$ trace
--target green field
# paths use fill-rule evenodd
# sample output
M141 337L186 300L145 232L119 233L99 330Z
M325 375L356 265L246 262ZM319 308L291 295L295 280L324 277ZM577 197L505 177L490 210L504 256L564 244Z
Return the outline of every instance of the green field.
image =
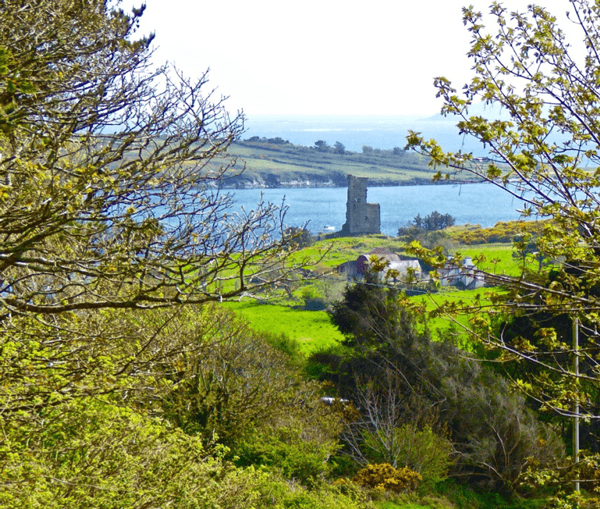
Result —
M231 145L226 155L237 159L230 176L223 181L225 187L321 187L326 186L345 187L347 184L346 175L351 174L358 177L368 177L371 186L419 184L429 183L437 171L429 167L429 158L412 152L384 150L374 150L368 154L355 152L336 153L332 150L322 151L312 147L297 146L287 143L271 143L266 140L260 142L238 142ZM219 166L225 162L226 158L218 158L210 163L209 170L218 171Z
M395 253L406 255L404 243L397 238L383 235L370 235L359 237L343 237L315 242L313 246L304 249L296 256L307 256L314 260L323 257L321 266L333 268L346 261L355 260L359 255L364 254L377 247L384 247ZM451 249L451 254L459 254L463 257L471 256L478 267L487 272L497 274L518 275L520 260L513 258L514 249L511 243L498 243L496 244L488 244L468 246L458 245ZM531 262L533 268L535 263Z
M247 303L241 302L230 302L221 304L242 316L254 330L283 334L299 343L301 352L306 355L314 351L337 345L344 337L330 321L326 311L307 311L283 305ZM453 302L461 301L475 305L478 301L475 296L479 295L485 304L485 296L491 289L479 289L470 291L448 291L410 298L413 302L424 305L427 311L433 311L446 301ZM468 326L469 315L462 314L458 316L441 316L433 318L427 318L427 326L435 338L453 325L459 332L462 326Z
M238 302L229 302L222 304L240 315L247 320L252 328L259 331L266 331L276 334L283 334L299 343L302 353L307 354L313 351L335 345L343 339L343 335L339 331L330 321L326 311L306 311L286 306L279 305L261 304Z
M314 295L323 295L326 288L330 289L336 286L337 292L330 291L326 300L339 298L346 281L334 272L335 267L348 260L352 260L376 247L386 247L392 251L402 253L404 246L398 239L381 235L371 235L362 237L348 237L320 241L300 252L297 256L307 256L313 259L323 258L319 265L313 268L322 274L314 280L307 281L293 292L297 300L279 299L274 303L267 304L251 302L231 302L222 304L242 315L254 329L279 334L283 334L299 343L302 353L307 354L313 351L332 346L342 340L343 336L330 321L325 311L306 311L298 308L302 304L301 295L308 290ZM445 288L436 293L410 297L411 302L423 306L427 313L433 311L446 302L457 303L475 307L471 314L465 313L455 316L442 315L434 317L421 314L424 319L423 323L431 332L434 338L442 337L450 327L459 332L468 327L470 318L477 313L476 307L489 304L488 294L497 290L493 288L482 288L475 290L461 290L450 288ZM472 256L479 268L493 273L513 275L518 273L520 261L513 258L513 247L509 244L486 244L478 246L462 246L456 250L463 256ZM468 344L464 342L465 333L462 340L463 347L468 348Z
M326 268L335 268L339 265L347 261L355 259L362 254L366 253L377 247L383 247L388 249L393 252L403 252L405 246L399 239L381 234L356 237L341 237L317 241L311 246L303 249L293 259L299 259L302 257L307 257L313 260L322 259L320 266Z
M470 350L471 348L468 338L468 330L470 326L470 319L479 313L480 306L486 306L490 304L488 296L490 292L494 292L495 288L482 288L474 290L444 290L440 292L409 298L414 303L423 306L426 311L424 317L427 327L431 333L433 339L446 339L447 333L458 334L457 341L462 349ZM465 311L458 314L449 314L443 313L438 316L428 316L430 312L438 310L447 303L458 304L465 308L472 307L472 311Z

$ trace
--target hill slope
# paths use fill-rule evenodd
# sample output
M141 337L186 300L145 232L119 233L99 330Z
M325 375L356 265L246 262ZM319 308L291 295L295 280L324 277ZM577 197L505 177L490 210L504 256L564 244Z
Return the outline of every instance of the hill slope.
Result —
M261 139L257 141L247 141L234 143L228 150L228 155L238 158L234 168L239 174L226 178L224 187L233 188L274 187L346 187L348 174L361 177L369 177L369 186L387 186L429 184L436 171L428 166L429 161L427 157L403 151L387 151L375 149L368 153L347 152L337 153L330 147L321 150L315 147L294 146L280 139L270 140Z

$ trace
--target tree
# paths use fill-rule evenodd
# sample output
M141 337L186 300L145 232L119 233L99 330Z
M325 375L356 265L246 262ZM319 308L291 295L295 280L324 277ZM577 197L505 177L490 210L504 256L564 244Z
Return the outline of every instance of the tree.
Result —
M329 314L331 320L345 336L344 343L349 346L368 349L370 346L385 343L386 339L394 335L394 330L398 327L400 314L404 319L403 323L408 331L415 332L402 311L395 303L398 298L399 292L392 288L381 288L375 273L369 271L365 276L365 282L346 286L341 299L332 305Z
M284 211L264 203L254 211L235 211L232 197L220 189L229 172L239 172L236 162L227 158L226 149L243 130L243 115L228 116L223 101L207 90L207 74L194 83L169 66L152 67L151 37L135 40L135 30L143 9L127 14L104 0L7 0L0 5L0 390L0 469L4 473L0 506L9 507L40 505L55 507L191 506L203 498L198 492L223 475L222 496L215 489L206 495L206 504L253 505L241 471L223 468L218 451L202 450L202 440L191 438L165 420L157 403L172 387L164 366L195 353L193 330L205 321L190 306L274 286L293 270L284 263L292 249L281 235Z
M322 152L326 152L329 151L329 147L326 141L320 140L319 140L315 142L315 145L318 150Z
M345 152L345 147L341 142L337 141L334 146L334 150L336 154L340 154L343 155Z
M469 172L505 190L523 201L523 215L549 219L536 243L538 255L551 262L540 272L536 263L533 271L525 265L519 277L491 277L508 292L495 298L491 314L506 312L518 317L526 315L569 316L571 321L577 320L585 336L582 348L574 352L570 335L559 334L552 322L540 323L531 335L520 335L509 341L498 328L494 329L491 316L480 315L475 333L483 343L502 352L498 360L520 359L537 366L538 377L516 380L521 388L545 407L568 417L578 413L594 418L600 417L583 389L586 384L598 385L599 315L598 269L600 258L599 197L596 191L600 184L600 140L598 136L600 120L600 7L586 0L571 0L568 15L571 30L577 30L583 44L579 46L570 43L555 17L542 7L531 4L525 12L508 12L501 4L493 3L490 12L498 28L495 35L488 32L482 22L482 15L471 8L463 9L465 23L472 35L470 56L475 75L459 95L446 78L436 78L435 84L444 102L442 113L457 116L460 132L475 137L489 150L490 160L478 161L469 154L444 152L435 141L423 139L418 133L410 132L407 145L430 155L433 164L444 168L448 179L453 172ZM506 113L505 120L489 119L469 114L469 108L479 100ZM578 377L564 358L578 356L586 368ZM579 403L579 411L574 410L573 403Z
M284 230L283 235L286 241L300 248L308 247L314 243L314 238L312 234L308 228L304 227L299 227L291 226L293 227L288 227Z
M442 214L435 211L423 218L419 214L415 216L412 223L407 223L407 225L399 227L397 233L398 237L402 237L405 242L409 243L415 241L419 241L420 245L429 248L437 247L442 249L445 253L455 246L452 239L441 231L449 226L453 226L455 221L454 217L449 214Z
M362 153L365 155L372 155L373 153L373 148L370 146L363 146L362 149Z
M455 218L449 214L441 214L437 211L433 211L432 213L426 216L422 220L421 225L418 224L417 218L421 219L419 215L414 219L416 225L420 227L429 232L443 229L454 225L455 221Z
M518 491L524 473L532 462L545 466L552 465L562 455L563 445L550 427L538 421L534 413L526 407L523 397L510 391L508 382L450 341L432 341L428 330L424 330L407 300L396 292L376 284L357 284L347 289L342 300L334 305L330 318L346 336L345 344L353 350L345 357L321 357L329 365L323 374L338 387L341 396L352 401L361 413L361 418L349 424L343 436L352 457L361 463L384 461L396 466L410 466L425 477L443 475L449 466L451 473L487 487L508 492ZM448 443L444 438L449 438L454 446L454 464L450 467ZM545 448L539 448L539 440L544 440Z
M398 231L399 236L405 235L412 230L423 232L431 232L444 229L455 224L455 218L449 214L441 214L434 210L432 213L422 218L419 213L414 217L412 225L410 223L405 227L400 227Z
M282 242L275 240L281 233L281 212L267 204L260 204L256 211L234 213L232 196L218 189L235 162L227 159L224 151L243 130L243 114L231 118L224 109L223 99L213 98L207 87L207 74L194 83L168 67L151 68L151 37L132 40L143 8L128 15L98 0L86 3L39 0L26 3L11 0L4 3L0 15L3 64L0 70L0 103L3 109L0 168L0 230L3 236L0 252L0 314L31 313L51 314L89 308L142 308L216 300L250 290L254 281L268 281L271 268L281 269Z

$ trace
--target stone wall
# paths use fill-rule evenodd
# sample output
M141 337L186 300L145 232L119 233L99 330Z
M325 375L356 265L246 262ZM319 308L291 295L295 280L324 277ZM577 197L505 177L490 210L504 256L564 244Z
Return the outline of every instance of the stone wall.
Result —
M348 196L347 203L346 222L342 228L342 233L350 235L369 234L376 234L380 233L380 205L367 203L367 183L368 179L365 177L355 177L348 174Z

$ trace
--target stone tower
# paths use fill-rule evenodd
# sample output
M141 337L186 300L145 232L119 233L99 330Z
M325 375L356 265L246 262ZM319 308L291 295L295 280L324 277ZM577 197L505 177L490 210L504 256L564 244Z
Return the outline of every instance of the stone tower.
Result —
M367 203L367 183L368 179L364 177L355 177L348 174L348 196L347 203L346 222L342 228L342 234L352 235L367 234L376 234L380 233L380 208L379 204L371 204Z

